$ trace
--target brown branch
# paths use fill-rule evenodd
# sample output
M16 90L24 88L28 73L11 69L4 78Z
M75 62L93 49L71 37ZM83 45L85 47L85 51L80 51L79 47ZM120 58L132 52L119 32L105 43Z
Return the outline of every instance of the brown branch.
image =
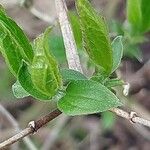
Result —
M15 118L4 108L6 107L2 107L4 106L0 104L0 113L9 121L13 128L14 126L15 130L19 132L20 131L21 131L19 127L19 125ZM26 145L28 148L28 149L37 150L37 149L30 139L31 138L25 137L27 138L23 138L25 139L23 140Z
M5 141L0 144L0 149L2 149L11 145L21 139L29 135L35 133L33 132L37 132L38 129L42 127L46 124L54 119L62 113L57 109L53 111L43 117L42 117L38 120L34 122L33 127L29 122L29 127L26 128L17 134Z

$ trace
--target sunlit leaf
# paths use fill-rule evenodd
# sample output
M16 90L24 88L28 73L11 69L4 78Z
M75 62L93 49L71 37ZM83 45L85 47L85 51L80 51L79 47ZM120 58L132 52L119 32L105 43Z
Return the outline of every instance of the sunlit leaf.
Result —
M82 33L83 45L89 56L95 64L99 66L104 68L108 75L111 71L112 67L112 51L110 41L108 34L107 26L103 17L98 14L93 8L88 1L89 0L77 0L76 7L77 5L77 10L79 15Z
M31 46L27 38L21 29L11 18L7 16L1 5L0 8L0 43L1 51L12 73L16 76L17 74L23 59L28 62L31 62L33 58L33 51Z
M57 63L50 51L49 49L48 42L49 34L51 30L51 28L48 28L43 35L39 36L34 42L34 47L35 55L32 63L31 70L31 77L34 85L37 89L43 93L44 93L49 96L51 96L55 95L58 89L62 84L62 82L58 67Z
M24 62L23 62L22 66L19 71L18 74L18 80L23 88L24 89L33 97L40 100L50 100L51 98L51 96L44 95L46 94L41 92L34 86L34 85L31 78L30 69L28 65Z

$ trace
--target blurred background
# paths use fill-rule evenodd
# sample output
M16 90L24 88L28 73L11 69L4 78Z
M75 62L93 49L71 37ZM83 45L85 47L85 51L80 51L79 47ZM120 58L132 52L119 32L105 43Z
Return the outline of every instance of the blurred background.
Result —
M41 129L34 135L24 139L8 148L11 150L150 150L150 130L145 127L133 124L108 112L85 116L69 117L62 115ZM92 4L106 19L112 41L118 34L124 36L123 40L124 50L124 55L121 66L117 71L118 76L125 81L130 83L130 92L128 97L124 97L122 94L122 87L117 87L117 96L122 100L125 106L124 109L128 111L131 110L135 111L145 118L150 119L150 39L150 33L147 31L142 37L138 37L135 35L129 34L129 29L127 23L126 0L89 0ZM0 4L2 4L6 10L9 16L13 18L25 32L31 41L45 30L50 25L56 25L50 38L50 46L61 67L67 67L66 59L63 42L59 27L57 24L56 13L54 0L8 0L0 0ZM15 79L8 69L0 53L0 141L4 140L18 132L18 130L26 127L29 121L38 119L41 116L49 112L55 108L56 104L52 102L43 102L35 100L30 97L22 99L16 99L13 95L11 88L15 80ZM70 19L72 23L73 30L77 32L75 36L84 72L89 77L93 71L93 67L84 51L83 50L80 41L80 33L78 30L79 25L76 19L75 8L75 4L74 0L66 0L69 11L71 12Z

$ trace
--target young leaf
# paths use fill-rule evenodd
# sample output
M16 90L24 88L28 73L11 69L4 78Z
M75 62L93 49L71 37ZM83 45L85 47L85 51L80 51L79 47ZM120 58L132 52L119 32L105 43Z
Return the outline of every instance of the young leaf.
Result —
M43 93L44 93L49 96L54 96L56 93L59 87L62 86L62 82L58 67L57 63L49 50L48 44L49 34L51 30L51 28L48 28L45 32L45 33L40 36L34 41L34 45L35 55L32 63L31 70L31 77L34 85L37 89Z
M124 84L123 80L122 80L115 78L117 79L111 79L107 80L104 84L107 88L112 88L112 87L124 85Z
M21 29L12 19L7 16L4 10L0 4L0 45L2 53L12 73L16 76L18 72L20 66L23 58L26 62L31 62L33 58L33 51L31 46L27 38Z
M123 54L123 47L122 40L122 36L118 36L113 40L112 44L113 54L113 63L112 72L114 72L119 66L120 65Z
M80 27L79 19L77 15L75 13L71 12L68 13L68 14L72 28L74 35L76 43L78 48L82 48L82 33Z
M18 74L18 80L21 85L25 91L26 91L33 97L37 99L44 100L50 100L51 98L51 96L44 95L46 94L41 92L34 86L34 85L32 81L30 72L29 71L28 65L24 62L23 62L22 66L19 71Z
M17 80L13 85L12 88L13 93L16 98L22 98L30 96L30 94L26 91L24 89Z
M108 38L108 33L107 26L105 22L103 17L99 16L97 12L95 11L88 1L89 0L77 0L76 7L77 5L77 9L80 19L80 21L82 33L84 47L92 61L99 66L103 67L106 71L108 75L111 71L112 67L112 51L109 36Z
M9 35L5 35L3 34L2 36L2 32L0 32L0 36L1 52L2 54L5 59L6 64L7 64L11 72L14 76L17 76L18 71L21 63L22 61L22 57L20 53L19 49L13 41ZM2 31L1 28L3 26L0 26L0 31Z
M130 23L135 27L140 27L142 19L141 4L141 0L127 0L127 18Z
M142 14L142 31L145 32L149 31L150 29L150 0L141 0L141 4Z
M99 72L99 67L91 78L91 80L93 80L98 82L102 84L104 84L108 77L107 73L103 70L100 70Z
M68 86L66 90L66 95L59 100L58 103L58 107L64 114L75 116L73 115L91 114L101 112L108 110L111 108L120 106L121 104L118 98L109 90L106 87L99 83L91 80L81 80L77 81L72 81Z
M87 79L84 75L77 71L70 69L63 69L61 70L60 70L63 80L63 81L67 82L77 80L87 80Z

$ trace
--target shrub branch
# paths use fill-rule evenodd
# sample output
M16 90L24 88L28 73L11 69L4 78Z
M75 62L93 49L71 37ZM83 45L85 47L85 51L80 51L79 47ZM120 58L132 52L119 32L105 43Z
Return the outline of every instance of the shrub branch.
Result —
M77 53L77 49L74 38L73 33L71 29L71 26L68 19L67 13L67 9L66 4L64 0L55 0L57 13L58 13L58 17L62 33L64 41L66 52L68 64L70 69L73 69L82 73L83 72L81 67L79 57ZM29 135L35 133L35 132L46 124L54 119L59 116L62 112L61 112L57 109L56 109L45 116L34 122L30 122L28 127L12 137L5 141L0 144L0 149L4 149L6 146L10 146L12 144ZM128 120L133 123L138 123L142 125L150 127L150 121L147 120L137 116L138 115L134 112L131 112L129 113L125 111L118 108L114 108L110 110L110 111L121 117L122 117Z

